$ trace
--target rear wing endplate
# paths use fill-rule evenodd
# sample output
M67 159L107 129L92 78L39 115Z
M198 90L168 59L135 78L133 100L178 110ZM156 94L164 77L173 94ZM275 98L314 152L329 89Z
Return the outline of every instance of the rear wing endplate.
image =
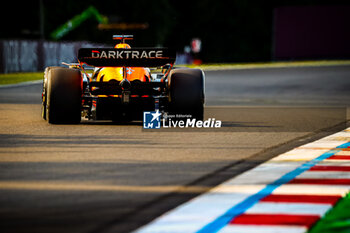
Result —
M158 67L163 66L167 64L174 64L176 57L176 51L171 49L163 48L139 48L125 49L88 48L80 48L78 54L79 62L84 63L91 66L102 67Z

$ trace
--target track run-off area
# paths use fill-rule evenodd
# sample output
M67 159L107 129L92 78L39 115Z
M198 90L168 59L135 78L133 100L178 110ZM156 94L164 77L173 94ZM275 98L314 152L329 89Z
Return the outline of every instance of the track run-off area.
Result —
M220 221L220 230L227 232L241 232L237 227L248 229L251 225L241 223L248 222L252 215L279 214L287 194L292 200L294 195L313 195L321 187L337 187L338 193L331 191L323 195L339 197L345 193L348 186L341 184L311 184L307 187L317 188L294 189L295 193L281 192L289 186L301 186L313 179L323 181L324 176L318 177L314 174L328 173L329 178L348 180L346 171L316 171L320 166L329 167L342 165L325 158L321 162L317 159L331 152L333 156L347 156L347 151L342 149L349 139L347 128L347 107L350 100L350 66L344 65L310 67L284 67L206 71L206 99L205 118L214 118L222 121L222 129L165 129L147 131L142 129L142 123L118 124L110 122L83 122L78 125L51 125L40 118L41 84L33 84L0 88L0 228L5 232L117 232L145 231L166 217L198 200L211 195L216 190L223 190L222 195L235 195L228 203L225 198L209 199L209 203L217 205L209 211L194 208L190 211L199 211L199 216L192 212L193 221L189 225L198 227L184 232L214 232L219 229L210 227ZM307 205L318 205L311 214L301 203L290 209L295 215L302 214L320 217L331 207L330 203L316 203ZM160 232L178 232L187 223L183 220L172 229L170 223L163 225ZM305 232L305 225L296 225L296 232ZM222 215L228 216L221 224ZM231 190L231 180L236 188ZM206 224L196 225L196 221ZM182 219L175 217L175 222Z

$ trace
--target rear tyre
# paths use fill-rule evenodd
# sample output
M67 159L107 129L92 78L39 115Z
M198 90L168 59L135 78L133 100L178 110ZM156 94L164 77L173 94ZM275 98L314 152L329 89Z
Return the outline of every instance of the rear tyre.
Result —
M46 117L49 123L56 124L76 124L80 122L81 118L82 87L82 79L80 71L76 69L62 68L57 68L53 69L49 69L47 76L47 87L46 110Z
M61 67L55 66L51 66L53 67L49 67L45 68L43 80L42 98L42 102L41 115L44 120L47 120L46 116L47 102L47 86L48 74L51 69L59 68Z
M202 70L198 69L176 69L171 71L168 78L169 96L169 113L172 115L191 115L192 118L199 120L203 120L204 110L204 74Z

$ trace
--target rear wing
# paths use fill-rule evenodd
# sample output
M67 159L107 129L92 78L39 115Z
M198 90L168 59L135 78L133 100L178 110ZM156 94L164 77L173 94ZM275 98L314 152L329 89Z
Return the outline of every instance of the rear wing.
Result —
M100 67L158 67L163 66L167 64L173 64L176 59L176 51L171 49L163 48L142 48L120 49L108 48L110 49L102 48L80 48L78 54L79 62L84 63L91 66Z

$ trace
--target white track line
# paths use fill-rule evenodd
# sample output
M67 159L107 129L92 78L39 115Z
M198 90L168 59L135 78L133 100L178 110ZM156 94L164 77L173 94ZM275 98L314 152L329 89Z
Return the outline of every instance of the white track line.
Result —
M228 225L221 230L220 233L243 233L241 232L248 233L304 233L307 229L306 227L292 226L287 226L289 227L283 226L272 226L252 225L242 225L236 224L238 225Z
M269 214L281 214L312 215L317 215L321 216L328 211L328 209L332 207L332 205L328 204L315 204L293 203L285 203L265 202L261 202L256 204L251 208L249 209L244 213L255 214L263 214L267 212L267 210Z

